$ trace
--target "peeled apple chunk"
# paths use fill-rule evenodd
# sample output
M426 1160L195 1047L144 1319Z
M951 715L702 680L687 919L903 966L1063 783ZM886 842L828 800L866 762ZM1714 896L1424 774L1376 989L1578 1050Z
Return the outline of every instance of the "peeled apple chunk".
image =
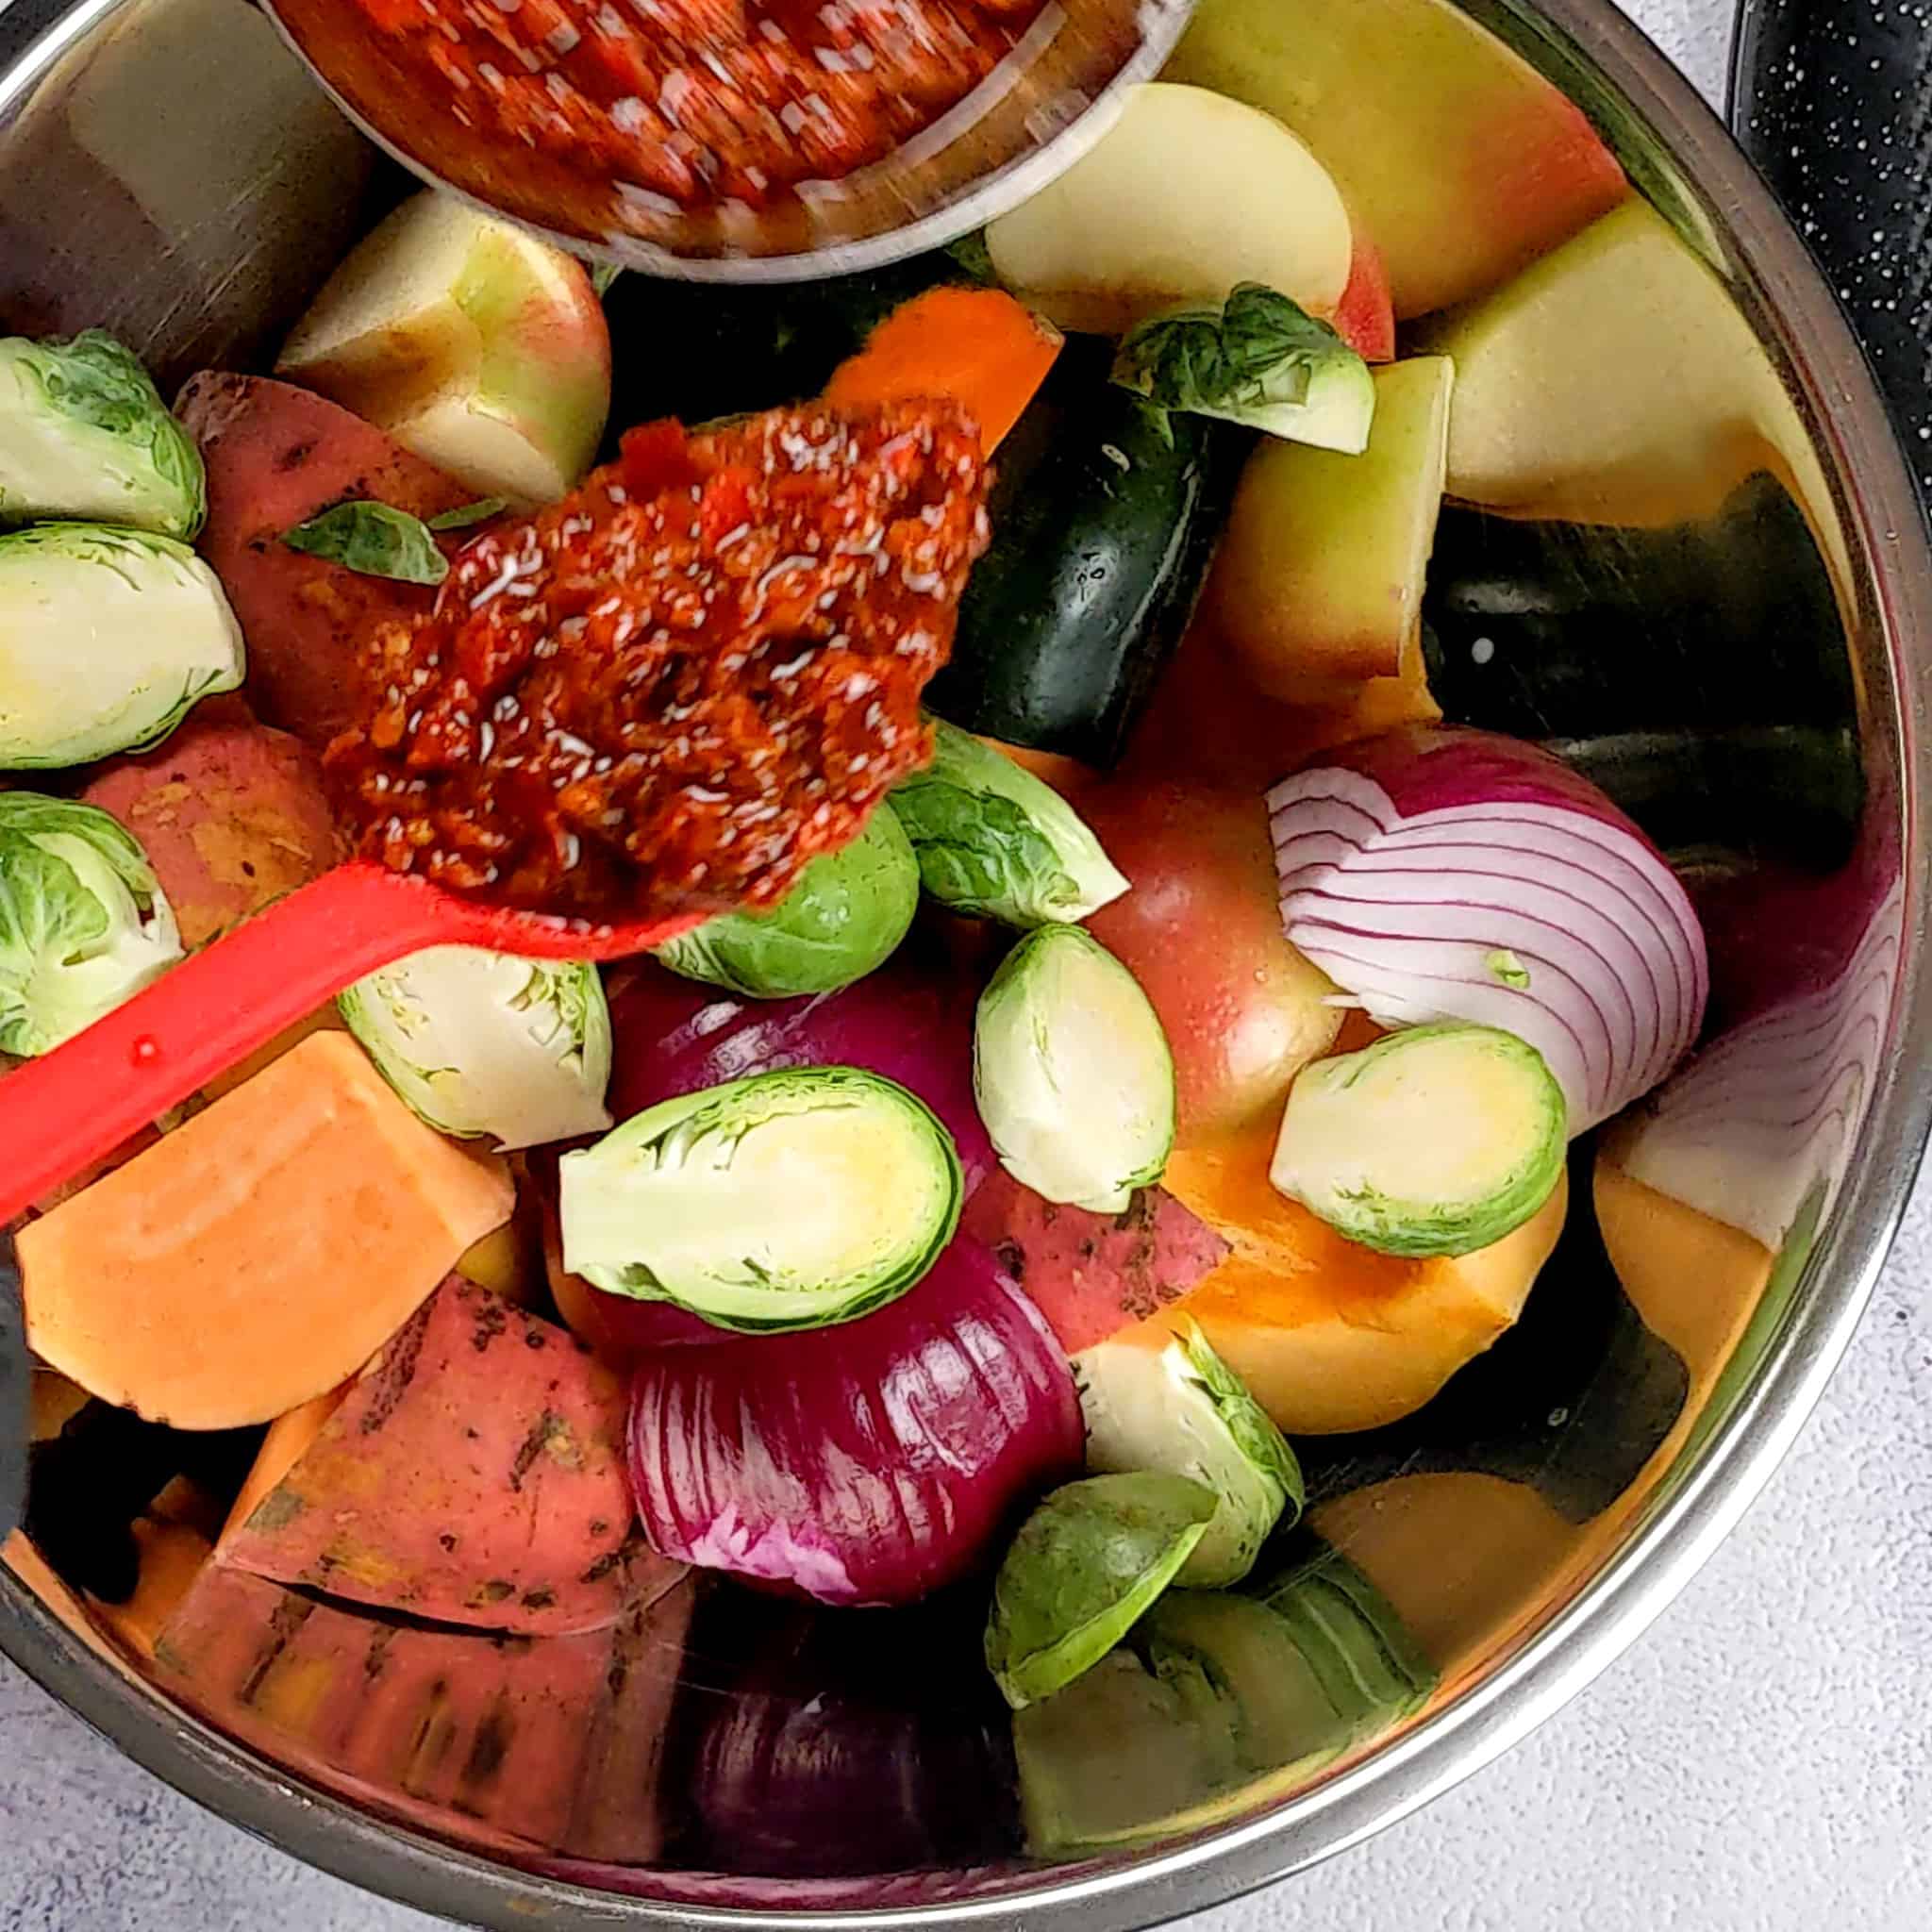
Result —
M525 506L556 501L577 482L594 457L610 401L610 350L602 307L583 265L547 243L450 197L424 192L404 203L352 253L327 282L283 348L275 372L353 410L482 497L499 495Z
M1527 518L1658 526L1716 515L1738 486L1758 471L1771 470L1802 506L1843 582L1843 547L1824 477L1799 413L1728 288L1653 208L1633 200L1599 221L1480 304L1440 319L1423 337L1427 350L1452 358L1458 371L1448 451L1447 491L1458 499Z
M1343 1237L1385 1254L1414 1257L1467 1255L1503 1239L1541 1208L1564 1169L1568 1141L1564 1092L1534 1046L1491 1027L1449 1024L1398 1030L1357 1053L1315 1062L1302 1072L1290 1094L1269 1176L1279 1192L1304 1205Z
M1256 686L1287 702L1328 695L1372 678L1395 676L1413 644L1444 485L1456 366L1445 357L1426 357L1388 364L1374 371L1374 414L1365 451L1354 458L1269 438L1258 444L1245 468L1205 594L1210 619Z
M1287 1435L1355 1432L1396 1421L1427 1402L1457 1369L1490 1346L1515 1323L1563 1227L1568 1179L1561 1179L1540 1210L1505 1239L1467 1256L1412 1258L1385 1255L1342 1238L1302 1206L1278 1194L1268 1178L1274 1126L1265 1124L1214 1146L1179 1150L1170 1162L1166 1183L1181 1202L1228 1239L1232 1252L1181 1304L1150 1319L1165 1328L1190 1318Z
M1156 81L1137 89L1114 125L1080 160L1035 197L987 226L986 244L999 279L1062 328L1116 335L1178 303L1223 301L1240 282L1261 282L1324 320L1336 314L1351 278L1354 252L1350 216L1332 179L1302 142L1270 115L1202 89Z
M510 1217L514 1191L504 1164L451 1143L414 1117L346 1033L317 1032L147 1149L18 1232L27 1340L36 1355L101 1399L181 1429L217 1429L266 1423L356 1374L435 1289L468 1247Z
M1356 221L1382 252L1398 319L1421 315L1491 289L1623 199L1629 192L1621 167L1580 109L1513 50L1445 0L1203 0L1167 71L1174 79L1218 90L1277 117L1302 138L1334 173Z

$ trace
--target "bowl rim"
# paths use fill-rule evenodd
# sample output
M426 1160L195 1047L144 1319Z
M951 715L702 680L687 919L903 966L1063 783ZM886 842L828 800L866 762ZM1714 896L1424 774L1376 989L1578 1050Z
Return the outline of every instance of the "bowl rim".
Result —
M1932 1090L1908 1078L1932 1054L1932 991L1925 986L1923 893L1929 854L1924 802L1932 796L1927 679L1904 674L1932 633L1932 548L1901 447L1846 317L1764 182L1693 87L1609 0L1477 0L1472 12L1505 10L1554 29L1639 112L1719 220L1757 326L1789 367L1813 435L1843 492L1847 539L1875 602L1854 639L1868 674L1874 754L1886 768L1870 807L1899 821L1907 946L1883 1057L1832 1221L1773 1341L1738 1398L1690 1461L1672 1473L1606 1563L1511 1656L1411 1732L1311 1790L1185 1843L1099 1870L1074 1868L960 1899L865 1909L752 1908L625 1897L494 1863L303 1787L166 1703L91 1650L8 1573L0 1570L0 1651L144 1768L230 1822L337 1876L430 1912L498 1927L666 1925L765 1932L798 1926L854 1932L1005 1919L1020 1908L1093 1932L1125 1932L1211 1907L1316 1864L1404 1817L1501 1755L1588 1685L1664 1609L1750 1506L1798 1434L1862 1315L1904 1210L1932 1126ZM0 126L75 42L131 0L0 0Z

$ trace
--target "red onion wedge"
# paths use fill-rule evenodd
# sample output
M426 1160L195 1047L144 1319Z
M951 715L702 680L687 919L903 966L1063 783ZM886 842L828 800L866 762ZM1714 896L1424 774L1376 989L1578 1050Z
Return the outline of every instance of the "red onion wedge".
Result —
M1840 880L1824 881L1804 899L1787 891L1766 896L1763 911L1794 920L1793 933L1829 934L1840 956L1828 973L1782 1001L1767 1005L1716 1037L1644 1107L1618 1124L1605 1156L1636 1179L1779 1250L1811 1202L1822 1224L1844 1181L1851 1144L1876 1077L1900 966L1904 931L1903 890L1895 875L1851 923Z
M1024 1504L1080 1468L1085 1437L1071 1368L1042 1317L981 1243L959 1235L917 1287L885 1307L838 1327L663 1350L640 1360L633 1376L629 1443L632 1482L646 1538L659 1553L841 1605L882 1606L914 1602L974 1568Z
M1499 735L1454 727L1413 726L1336 749L1268 793L1285 934L1293 944L1385 1026L1460 1020L1510 1031L1537 1048L1564 1090L1573 1136L1601 1122L1659 1084L1696 1041L1709 989L1705 939L1688 896L1660 853L1598 789L1541 750Z
M921 931L881 970L834 993L775 1001L751 1000L676 977L652 962L639 961L613 976L608 993L615 1053L608 1106L620 1122L658 1102L753 1074L810 1065L849 1065L880 1074L908 1089L932 1108L955 1139L969 1194L998 1164L978 1112L973 1087L973 1025L979 981L931 935Z

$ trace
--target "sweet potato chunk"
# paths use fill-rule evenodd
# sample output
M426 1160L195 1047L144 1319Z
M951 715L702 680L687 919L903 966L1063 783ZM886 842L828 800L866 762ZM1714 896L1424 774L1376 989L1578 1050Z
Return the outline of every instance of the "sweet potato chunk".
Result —
M208 515L198 547L218 575L245 636L248 656L247 694L257 715L321 750L349 722L356 641L375 621L430 608L432 590L357 574L287 546L280 540L290 529L344 500L372 498L425 519L463 505L473 494L346 409L289 383L207 371L191 378L177 400L176 412L200 447L208 472Z
M509 1217L514 1193L504 1163L448 1141L409 1112L347 1034L319 1031L131 1160L25 1226L17 1236L28 1342L41 1358L101 1399L182 1429L217 1429L269 1421L355 1374L409 1318L472 1242Z
M529 1634L603 1629L618 1619L637 1565L661 1565L634 1537L634 1508L624 1467L625 1395L622 1380L563 1329L536 1318L457 1275L426 1302L323 1424L310 1445L221 1541L221 1560L257 1574L424 1619Z
M97 771L81 796L110 813L141 841L175 912L184 943L194 948L284 894L318 876L337 861L337 836L316 756L294 736L252 722L242 710L203 707L154 754L113 760Z

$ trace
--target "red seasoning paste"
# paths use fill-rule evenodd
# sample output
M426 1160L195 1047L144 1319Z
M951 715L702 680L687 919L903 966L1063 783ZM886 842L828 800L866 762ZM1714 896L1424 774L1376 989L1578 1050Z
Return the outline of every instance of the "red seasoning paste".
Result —
M1040 10L1041 0L304 0L297 37L341 43L351 20L373 36L391 71L429 113L450 112L486 152L535 151L584 183L578 211L583 233L597 234L612 226L611 195L663 213L737 201L756 208L803 182L838 179L879 158L941 117L989 75Z
M877 409L783 408L700 434L659 423L628 433L620 457L560 504L483 533L457 558L427 620L379 625L363 646L364 719L326 754L360 856L498 904L606 920L776 903L812 856L851 841L882 796L927 756L919 696L948 655L967 573L986 545L985 472L975 425L947 404L908 404Z

